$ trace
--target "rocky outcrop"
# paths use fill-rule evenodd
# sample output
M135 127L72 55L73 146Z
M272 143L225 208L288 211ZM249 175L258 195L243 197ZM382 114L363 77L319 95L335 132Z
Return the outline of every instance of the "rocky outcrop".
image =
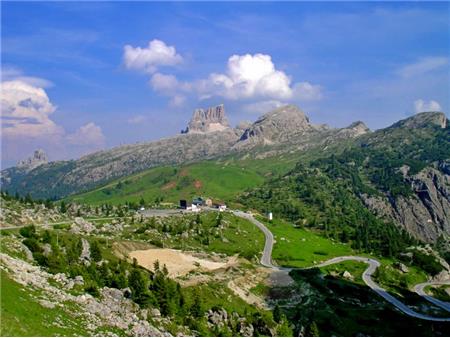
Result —
M262 116L248 128L244 132L241 136L239 146L244 146L250 143L270 144L277 143L288 142L300 134L318 130L317 127L313 126L304 112L294 105L288 105L276 109Z
M201 109L197 109L195 110L186 130L182 133L207 133L221 131L230 128L229 122L225 114L225 109L223 104L214 107L210 107L205 110Z
M29 171L43 164L49 163L48 162L48 158L46 154L42 149L37 149L39 150L35 150L33 156L19 162L18 161L17 167L18 167L24 170Z
M390 128L420 128L432 125L435 125L441 128L446 128L447 124L447 119L444 113L440 112L422 112L393 124Z
M450 236L450 177L448 173L437 168L447 168L449 161L444 161L435 168L431 167L427 167L415 175L409 176L407 167L400 168L405 180L410 183L414 194L408 197L400 196L395 198L391 198L379 196L371 196L363 195L362 198L367 207L373 211L381 217L389 218L416 237L426 242L434 242L439 236L444 235Z
M39 303L47 308L56 308L63 313L64 311L69 312L72 317L80 321L92 336L98 334L100 329L109 331L103 332L102 336L114 336L113 330L123 330L126 336L170 336L170 333L156 328L147 321L147 309L142 310L131 300L124 296L124 291L105 287L100 290L101 296L97 299L88 294L74 295L68 291L76 285L83 285L83 279L78 276L72 279L63 274L53 275L38 267L0 252L0 269L16 282L20 284L25 288L37 291ZM56 286L49 281L55 281L64 287ZM49 325L56 325L50 321Z

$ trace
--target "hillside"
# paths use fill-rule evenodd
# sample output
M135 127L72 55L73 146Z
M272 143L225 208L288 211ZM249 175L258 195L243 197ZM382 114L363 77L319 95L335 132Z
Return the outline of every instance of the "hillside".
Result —
M61 198L76 193L92 189L116 179L140 172L153 167L191 163L207 159L222 158L230 155L243 157L250 156L257 158L261 158L310 149L319 145L325 145L354 138L362 133L367 132L367 128L353 124L347 128L338 129L312 125L300 109L294 106L285 106L270 112L245 129L229 127L223 106L205 112L195 111L186 133L169 138L156 141L123 146L94 153L73 161L40 162L30 167L21 165L3 170L1 174L2 189L23 195L31 193L34 198ZM211 113L218 110L219 113ZM256 128L259 132L253 132Z
M300 163L280 180L273 180L251 193L244 195L241 201L255 208L270 210L300 224L313 227L321 227L332 236L345 241L353 240L358 248L364 238L379 239L379 250L383 251L388 250L395 251L400 244L391 243L403 237L394 227L383 223L380 219L396 224L419 240L433 243L440 236L450 236L450 181L449 170L450 148L450 129L443 113L422 113L399 122L385 129L361 136L342 152L308 162ZM409 241L399 240L407 245ZM372 211L377 217L367 210Z
M125 201L138 202L142 199L148 202L152 202L156 200L178 204L180 198L189 200L197 196L205 196L223 200L232 200L238 193L261 184L264 179L262 175L253 170L238 165L212 161L205 161L196 164L173 167L161 167L150 169L138 174L119 179L99 188L82 194L71 196L69 200L82 203L97 204L108 203L119 204Z

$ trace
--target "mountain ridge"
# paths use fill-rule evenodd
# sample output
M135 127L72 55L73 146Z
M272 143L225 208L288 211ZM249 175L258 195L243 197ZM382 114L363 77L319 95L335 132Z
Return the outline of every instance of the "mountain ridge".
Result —
M306 116L297 106L290 105L276 109L263 115L258 121L262 119L271 126L270 132L275 136L270 140L269 149L259 149L268 145L264 139L255 138L250 142L245 142L241 139L246 130L256 126L258 122L254 122L250 127L244 130L238 128L224 127L228 124L223 105L205 110L196 110L193 115L190 124L198 132L189 132L154 141L125 145L106 150L102 150L82 157L76 160L51 162L37 166L28 172L19 166L6 169L1 172L1 188L12 193L18 192L22 194L31 193L34 198L59 198L95 187L117 178L135 173L150 168L162 165L173 165L224 156L230 154L239 154L255 148L264 157L290 151L290 147L295 145L296 150L303 150L322 142L332 142L343 137L338 133L347 128L316 128L310 127L309 120ZM304 132L300 133L288 123L294 113L300 118L292 125L297 126L305 125ZM208 130L209 124L221 121L223 127L218 130ZM354 137L358 134L349 130L345 137Z

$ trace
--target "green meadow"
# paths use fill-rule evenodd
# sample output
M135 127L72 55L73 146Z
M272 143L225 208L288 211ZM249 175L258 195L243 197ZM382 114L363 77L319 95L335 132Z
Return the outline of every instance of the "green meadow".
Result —
M142 198L148 203L152 203L157 199L163 202L177 203L181 199L191 199L197 196L202 196L225 200L231 200L239 193L245 190L262 184L264 180L263 176L255 171L238 165L207 161L186 166L178 167L158 167L124 178L116 180L106 185L91 191L69 197L71 201L97 205L105 203L118 204L126 202L139 202Z
M344 244L328 239L313 231L308 229L295 227L290 223L279 220L274 220L271 222L266 221L264 222L273 234L276 241L273 250L272 256L278 265L289 267L308 267L334 257L355 254L349 245Z

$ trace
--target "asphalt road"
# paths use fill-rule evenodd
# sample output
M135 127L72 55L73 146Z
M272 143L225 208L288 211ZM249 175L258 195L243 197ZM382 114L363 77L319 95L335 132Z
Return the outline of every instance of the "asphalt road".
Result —
M271 268L279 268L272 264L271 260L272 250L274 242L274 237L270 230L262 223L257 220L250 214L240 211L232 211L234 215L248 220L254 224L264 233L265 237L265 244L260 262L260 264L266 267Z
M439 300L433 297L426 294L424 290L426 286L430 286L435 285L437 286L442 285L450 285L450 281L445 281L447 282L429 282L418 284L414 287L414 291L418 294L425 298L429 301L442 308L449 312L450 312L450 303Z
M372 275L381 264L377 260L369 258L357 256L342 256L340 257L336 257L306 269L317 267L321 267L338 263L349 260L363 262L369 265L367 269L363 273L362 278L365 284L375 292L402 312L412 317L425 320L433 321L450 322L450 318L442 318L429 316L416 312L390 294L384 289L380 287L377 283L372 280ZM233 211L234 215L247 219L257 226L264 234L266 239L264 248L260 263L264 266L275 269L292 270L292 269L278 267L272 264L271 255L274 242L273 234L270 231L265 225L257 220L250 214L239 211ZM445 310L450 312L450 304L437 299L425 294L424 287L428 285L436 285L440 283L423 283L415 286L415 291L429 301Z

